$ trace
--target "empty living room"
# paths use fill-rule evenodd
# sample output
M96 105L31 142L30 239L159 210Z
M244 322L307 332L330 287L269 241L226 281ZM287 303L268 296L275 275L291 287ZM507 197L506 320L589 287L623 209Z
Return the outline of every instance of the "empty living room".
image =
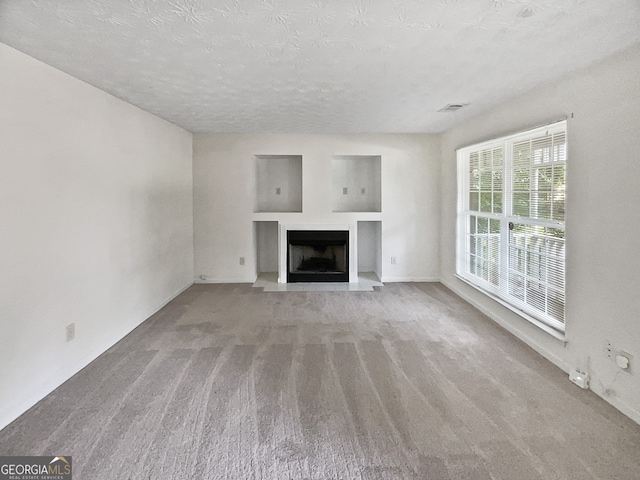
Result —
M640 3L636 0L343 0L2 0L0 10L0 479L170 479L387 480L640 479L640 223L631 208L640 204Z

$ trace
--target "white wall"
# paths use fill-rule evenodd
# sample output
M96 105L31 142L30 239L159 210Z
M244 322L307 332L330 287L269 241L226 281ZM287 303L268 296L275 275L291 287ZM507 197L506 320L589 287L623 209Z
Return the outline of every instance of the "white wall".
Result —
M439 140L437 136L421 135L267 135L242 134L232 135L194 134L194 209L195 275L206 275L208 282L251 282L255 281L256 263L252 221L279 221L286 224L350 224L355 228L358 221L382 221L382 281L434 280L439 278L439 201L440 191ZM382 213L332 213L332 158L336 155L380 155L382 159ZM254 155L302 155L303 193L303 213L253 213L255 191ZM397 265L390 265L390 256L397 257ZM246 264L241 266L238 259L242 256L246 258Z
M146 319L193 281L193 274L191 134L0 43L0 345L0 429ZM64 327L75 321L76 339L66 344Z
M640 44L601 63L575 73L555 83L534 91L446 133L442 140L442 281L565 370L577 367L587 370L591 377L591 389L640 423L640 303L638 296L640 281L640 225L637 209L640 197ZM572 117L568 119L567 256L566 345L538 329L480 294L454 277L455 267L456 167L455 148L564 117ZM616 347L634 356L631 372L619 370L603 353L607 339Z

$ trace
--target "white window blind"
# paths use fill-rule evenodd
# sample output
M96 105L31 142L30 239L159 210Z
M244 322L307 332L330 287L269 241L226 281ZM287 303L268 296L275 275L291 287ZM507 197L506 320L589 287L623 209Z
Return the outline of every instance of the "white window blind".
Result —
M566 121L462 148L458 152L458 179L459 187L457 253L457 274L488 293L496 296L517 309L559 331L564 331L565 317L565 244L566 154Z

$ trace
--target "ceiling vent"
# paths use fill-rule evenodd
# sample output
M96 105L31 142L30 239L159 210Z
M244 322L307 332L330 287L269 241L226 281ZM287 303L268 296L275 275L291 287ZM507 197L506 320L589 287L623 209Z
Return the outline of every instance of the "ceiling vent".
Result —
M468 105L469 104L448 104L444 107L437 111L439 112L454 112Z

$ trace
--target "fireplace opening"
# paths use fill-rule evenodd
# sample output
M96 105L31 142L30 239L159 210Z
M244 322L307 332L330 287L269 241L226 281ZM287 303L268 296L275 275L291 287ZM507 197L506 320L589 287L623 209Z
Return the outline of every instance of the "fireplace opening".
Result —
M288 267L287 282L349 282L348 255L349 231L337 231L320 230L316 231L306 230L288 230L287 235L287 263Z

